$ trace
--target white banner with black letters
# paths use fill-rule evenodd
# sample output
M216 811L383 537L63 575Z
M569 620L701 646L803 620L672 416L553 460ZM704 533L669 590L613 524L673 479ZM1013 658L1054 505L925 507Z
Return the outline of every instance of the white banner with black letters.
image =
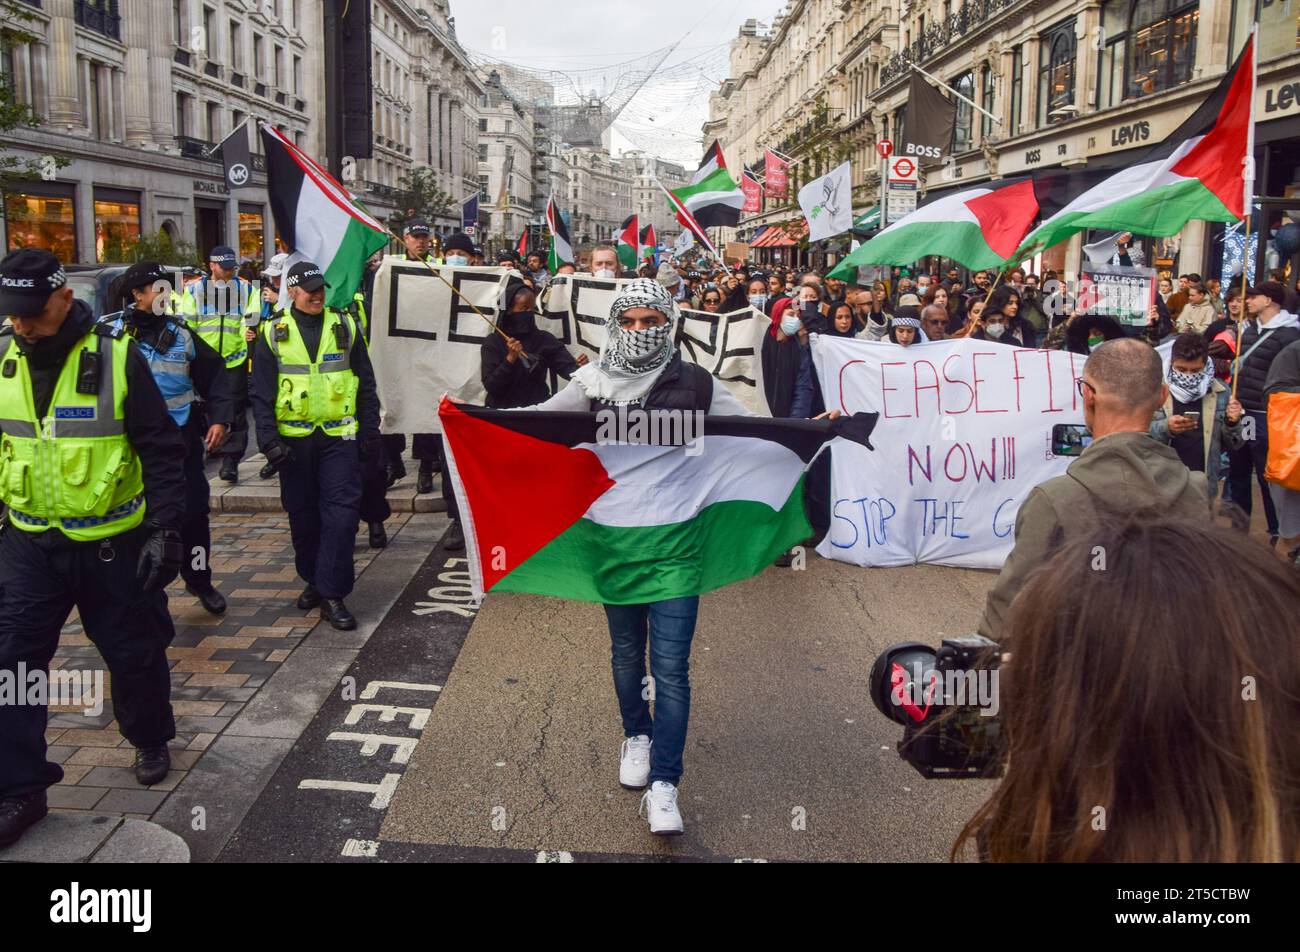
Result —
M479 405L486 399L481 379L481 347L492 329L465 299L496 321L509 271L499 267L437 267L387 258L375 278L371 316L371 351L382 407L382 430L389 433L441 433L436 407L443 392ZM725 315L683 310L677 338L683 357L704 367L727 386L750 410L767 416L756 351L770 322L762 313L746 308ZM603 344L609 310L625 279L598 279L589 275L561 275L552 280L540 297L537 327L553 334L575 357L582 352L595 361ZM435 271L460 292L454 292Z

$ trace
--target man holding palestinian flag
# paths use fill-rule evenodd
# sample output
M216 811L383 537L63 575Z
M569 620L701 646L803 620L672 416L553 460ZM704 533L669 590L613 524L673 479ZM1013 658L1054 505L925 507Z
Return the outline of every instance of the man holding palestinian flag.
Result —
M625 738L620 751L619 784L628 789L647 789L641 801L653 834L669 835L683 832L677 801L690 701L688 663L701 593L758 574L779 554L812 534L802 501L805 472L818 451L836 434L867 444L875 414L819 421L755 418L706 370L683 359L674 342L678 312L668 291L655 280L637 279L624 286L613 302L599 359L577 370L566 387L548 400L525 410L492 411L444 399L440 412L449 451L448 464L462 508L473 590L529 592L604 604L612 643L612 670ZM534 496L527 508L517 505L518 473L546 473L546 480L529 482ZM647 645L654 682L647 679Z

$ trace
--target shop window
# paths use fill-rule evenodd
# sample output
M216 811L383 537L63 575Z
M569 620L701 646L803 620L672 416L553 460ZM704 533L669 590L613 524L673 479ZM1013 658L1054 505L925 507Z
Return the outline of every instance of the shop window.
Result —
M1164 91L1188 82L1193 76L1196 31L1199 15L1198 4L1188 4L1175 0L1135 0L1128 23L1128 47L1125 65L1125 98L1136 98Z
M956 154L970 150L973 146L973 119L974 111L967 101L958 98L955 104L956 108L954 126L952 152ZM975 98L975 84L973 74L968 72L958 77L951 85L962 97L973 102Z
M1256 18L1259 23L1259 61L1263 62L1296 51L1300 46L1300 4L1294 0L1253 0L1237 0L1234 4L1234 16L1232 42L1232 59L1244 44L1249 32L1249 17L1252 7L1256 7ZM1238 29L1235 15L1239 7L1246 7L1245 23Z
M1038 114L1038 126L1069 120L1074 115L1076 46L1075 21L1071 20L1055 27L1040 38Z
M94 212L96 261L102 263L113 263L129 261L140 239L140 194L121 190L96 188L94 198Z
M239 231L238 252L241 260L248 259L258 262L264 261L264 216L262 206L241 203L239 207L238 224Z
M23 183L20 187L4 193L7 242L7 250L29 247L44 248L66 263L76 261L75 194L73 186L52 183L39 188L34 184Z

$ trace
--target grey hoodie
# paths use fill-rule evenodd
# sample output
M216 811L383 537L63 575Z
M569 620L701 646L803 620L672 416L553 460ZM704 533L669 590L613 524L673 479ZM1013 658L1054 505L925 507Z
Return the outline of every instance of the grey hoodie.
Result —
M1145 432L1122 432L1096 440L1068 468L1066 473L1034 488L1020 508L1016 522L1016 543L987 599L985 611L979 627L980 634L998 642L1004 637L1010 605L1035 569L1044 564L1059 546L1096 527L1106 513L1125 514L1152 508L1161 514L1205 520L1209 491L1204 474L1190 472L1173 449L1154 440Z

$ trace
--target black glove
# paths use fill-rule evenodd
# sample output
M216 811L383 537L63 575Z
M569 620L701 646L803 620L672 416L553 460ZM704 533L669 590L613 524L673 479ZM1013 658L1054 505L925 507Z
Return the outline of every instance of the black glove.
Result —
M162 589L178 576L184 555L180 533L174 528L153 525L148 527L151 531L142 548L138 562L137 581L141 582L143 594L152 594Z
M264 453L267 459L272 475L285 465L293 460L293 454L288 445L281 440L277 439L269 443L264 449Z
M380 460L384 455L384 451L382 439L378 434L362 438L359 444L359 452L362 459L368 461Z

